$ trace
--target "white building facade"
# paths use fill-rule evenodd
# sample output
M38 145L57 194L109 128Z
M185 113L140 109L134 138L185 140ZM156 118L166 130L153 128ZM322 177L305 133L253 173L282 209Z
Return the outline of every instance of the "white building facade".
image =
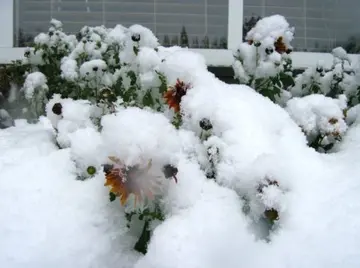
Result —
M21 57L28 41L40 32L47 31L50 19L54 18L63 22L65 32L77 33L84 25L113 27L117 24L128 26L135 24L140 24L151 29L163 45L179 45L181 32L185 31L188 41L186 45L205 56L207 63L211 66L230 66L233 60L232 51L243 39L243 35L257 18L275 14L284 15L290 24L295 27L295 34L293 60L294 67L303 68L313 65L319 60L323 60L327 65L331 65L332 58L329 53L335 46L342 46L347 50L355 61L360 50L360 31L357 25L360 1L356 0L0 0L0 63L8 63Z

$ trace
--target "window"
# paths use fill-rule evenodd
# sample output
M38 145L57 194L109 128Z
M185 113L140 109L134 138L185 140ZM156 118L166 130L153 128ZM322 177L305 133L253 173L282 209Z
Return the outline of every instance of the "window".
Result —
M244 0L244 33L255 22L257 18L275 14L280 14L285 16L291 26L295 26L295 37L293 44L295 51L322 52L329 52L334 48L338 46L344 47L348 53L356 53L360 52L360 31L357 24L359 14L360 2L357 0Z
M95 26L104 25L108 27L114 27L117 23L128 27L133 24L140 24L151 29L159 39L164 46L179 45L195 48L227 49L228 37L228 20L229 0L223 0L15 0L15 46L25 46L40 32L47 31L50 19L54 18L62 21L65 32L77 33L84 25Z

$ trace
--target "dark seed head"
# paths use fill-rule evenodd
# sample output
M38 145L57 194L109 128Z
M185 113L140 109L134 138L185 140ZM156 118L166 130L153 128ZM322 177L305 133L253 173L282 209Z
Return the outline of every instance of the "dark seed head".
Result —
M52 112L57 115L61 115L62 113L62 107L61 103L55 103L52 108Z
M261 42L257 41L256 41L253 43L255 47L259 47L261 44Z
M50 36L50 37L54 35L55 34L51 31L51 33L50 31L48 35Z
M164 166L162 171L163 171L165 178L169 179L177 175L178 171L179 170L175 167L169 164L168 164Z
M94 68L93 66L93 71L96 71L94 72L98 71L98 67L96 65Z
M269 55L273 53L275 51L271 48L266 48L265 51L267 55Z
M206 173L206 177L209 179L214 179L216 175L214 170L212 170Z
M316 70L318 73L322 73L323 72L323 68L319 67L317 67Z
M88 42L85 40L81 41L85 44Z
M132 41L137 42L141 41L140 40L140 34L136 33L134 33L131 38L132 38Z
M202 129L206 131L210 130L213 127L209 119L205 118L201 119L203 120L200 120L199 124Z
M103 170L106 175L110 173L113 168L113 165L109 164L104 164L103 166Z
M290 49L287 49L286 52L288 54L289 54L294 50Z

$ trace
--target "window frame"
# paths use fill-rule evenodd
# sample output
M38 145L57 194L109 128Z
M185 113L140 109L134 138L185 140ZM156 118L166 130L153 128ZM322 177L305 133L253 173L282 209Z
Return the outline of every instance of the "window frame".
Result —
M242 42L243 18L243 0L229 0L228 37L228 49L189 49L192 51L202 54L204 57L208 66L221 67L228 67L232 65L233 61L233 50ZM1 0L2 6L0 10L0 21L1 25L10 25L10 27L0 27L0 64L6 64L10 63L14 60L21 59L23 56L26 48L22 47L14 47L14 14L15 0ZM300 52L292 52L293 67L297 69L303 69L315 65L319 61L323 61L326 67L331 67L332 63L332 57L330 53ZM351 60L360 62L359 54L350 54L349 56Z

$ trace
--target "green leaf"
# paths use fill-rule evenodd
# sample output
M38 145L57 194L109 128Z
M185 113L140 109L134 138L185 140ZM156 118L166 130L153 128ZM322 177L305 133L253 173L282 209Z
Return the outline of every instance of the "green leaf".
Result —
M109 198L110 202L116 201L115 200L117 197L114 193L110 192L109 193Z
M145 255L147 252L147 247L150 240L150 236L151 234L149 229L150 221L145 221L143 229L141 235L139 239L136 243L134 247L135 250Z
M136 56L137 54L138 56L139 48L135 46L134 45L133 50Z
M295 82L293 76L291 75L289 75L283 72L281 72L280 75L280 79L283 85L283 86L285 89L291 87L295 86Z
M155 103L154 101L150 90L148 90L144 96L143 99L143 104L144 106L153 107Z

